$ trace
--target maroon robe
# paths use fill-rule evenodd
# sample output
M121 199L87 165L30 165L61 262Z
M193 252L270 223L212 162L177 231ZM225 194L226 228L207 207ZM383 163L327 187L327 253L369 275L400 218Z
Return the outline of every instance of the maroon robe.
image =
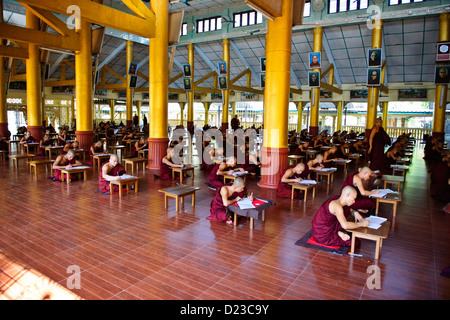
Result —
M103 166L107 164L108 163L104 163L101 168L100 172L99 173L99 186L101 191L104 192L110 192L110 183L108 180L104 179L102 174ZM113 176L118 176L126 173L125 170L123 166L119 164L117 164L114 168L110 170L107 174ZM119 192L119 186L115 185L113 185L113 192Z
M376 206L375 207L375 202L371 199L362 195L357 187L353 183L353 177L359 173L355 172L347 177L344 181L344 182L341 188L341 192L346 186L351 186L355 189L357 193L357 198L356 196L355 203L350 207L355 210L360 209L374 210Z
M244 170L249 172L250 173L254 173L258 175L259 177L260 173L260 167L252 162L250 162L250 158L248 154L247 156L246 154L244 164L240 166L244 169Z
M351 237L349 240L345 241L338 235L338 231L347 232L340 224L338 220L334 214L330 212L329 208L330 202L339 198L339 195L336 195L325 201L318 210L314 217L312 221L312 229L313 239L317 242L324 245L330 246L351 247ZM350 213L350 208L346 206L343 208L346 219Z
M384 150L385 145L391 145L390 138L381 126L379 130L374 136L372 142L372 147L371 154L367 153L366 158L370 163L370 167L373 171L378 170L383 171L386 167L386 159L385 155ZM368 153L369 148L367 148ZM370 138L370 133L369 136Z
M132 156L130 157L134 158L138 157L138 151L135 146L134 144L132 147ZM141 147L147 145L147 143L143 142L145 143L138 143L138 146Z
M220 193L221 190L223 186L231 186L232 184L233 183L228 183L219 188L218 189L215 196L210 205L210 216L207 217L208 220L214 220L219 222L223 222L227 221L228 217L227 212L227 208L223 203L222 197ZM239 196L239 197L243 198L246 195L247 191L245 187L243 191L239 193L235 192L229 197L228 196L228 200L232 200Z
M446 161L442 161L431 171L431 176L430 193L432 197L438 200L446 202L450 202L450 185L448 184L448 180L450 177L450 169Z
M220 167L221 163L219 163L214 166L210 173L208 181L211 186L217 189L220 189L224 184L223 180L223 176L217 174L218 171Z
M53 180L56 181L61 181L62 175L61 170L57 169L54 169L54 176ZM59 165L62 166L66 166L70 164L74 164L76 163L76 159L74 157L73 159L69 161L64 158L63 157L62 164L60 161ZM70 174L70 178L71 180L75 178L75 176L71 175ZM64 178L67 179L67 174L65 174Z
M39 156L45 156L45 147L51 146L53 141L49 140L45 142L42 142L43 148L39 147Z
M159 178L163 180L167 180L172 179L172 172L171 167L163 162L163 158L161 158L160 169L160 174ZM168 160L173 164L172 159Z
M98 148L94 146L93 147L95 153L100 153L104 152L104 151L103 147L98 147ZM92 153L91 149L89 149L90 161L91 162L85 162L88 164L93 164L93 158L94 154ZM106 161L108 160L103 160Z
M303 199L303 194L300 190L296 189L292 191L292 186L287 183L282 182L281 179L283 177L287 170L295 167L295 165L290 165L292 166L289 166L284 170L280 176L280 180L277 187L277 196L283 198L291 198L293 192L294 192L294 198L297 199ZM290 178L294 179L299 178L303 175L303 173L300 175L295 174L292 176L288 178Z

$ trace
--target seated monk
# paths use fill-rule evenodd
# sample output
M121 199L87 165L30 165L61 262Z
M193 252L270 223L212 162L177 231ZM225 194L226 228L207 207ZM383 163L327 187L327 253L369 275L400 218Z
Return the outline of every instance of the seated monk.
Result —
M51 146L53 142L50 140L50 136L47 134L46 133L40 141L39 148L39 155L41 156L45 156L45 148Z
M372 199L368 198L370 195L377 194L381 191L377 190L371 191L366 191L363 185L363 181L369 180L372 174L372 170L366 166L354 173L349 175L345 180L341 188L341 192L347 186L351 186L356 189L357 195L355 202L350 208L363 212L371 211L375 209L375 203Z
M337 160L343 160L343 158L339 157L338 154L338 147L336 146L332 146L329 150L325 151L323 157L323 163L326 168L331 168L333 162Z
M253 153L248 153L245 157L245 161L243 162L245 163L240 166L245 170L243 171L248 171L251 175L256 176L260 176L261 168L260 169L261 164L258 160L258 153L255 153L251 152Z
M223 180L223 176L227 174L231 174L237 171L245 172L243 171L246 171L242 168L235 168L236 164L236 157L232 156L225 162L220 163L215 165L211 172L210 173L208 181L210 186L217 189L222 187L224 184Z
M108 162L104 163L101 168L99 175L99 186L101 191L105 193L110 193L110 182L108 181L115 180L119 180L121 175L126 173L125 169L119 162L118 156L116 154L112 154ZM119 192L119 186L113 184L113 192Z
M310 177L314 175L315 177L315 171L318 169L322 169L325 167L323 163L323 155L319 154L315 157L315 158L308 161L305 167L305 170L304 175L306 176L310 176Z
M64 169L79 166L83 164L79 161L75 159L75 153L73 150L69 150L66 154L62 155L59 155L56 159L53 164L54 173L54 177L52 179L55 181L61 181L62 176L61 169ZM71 175L70 178L72 181L75 177ZM67 179L66 175L64 179Z
M231 216L227 214L227 207L239 201L245 197L247 193L244 180L242 178L238 177L231 183L226 184L218 188L216 195L212 201L210 205L210 215L205 219L212 220L221 222L225 222L225 220L228 225L233 223ZM248 198L253 201L252 193Z
M277 188L277 196L284 198L291 198L292 194L292 186L288 183L295 182L299 182L303 180L301 176L305 169L305 165L303 163L299 163L295 166L288 166L282 174L279 182ZM294 192L294 198L299 199L303 199L303 193L296 189Z
M431 175L430 194L434 199L448 203L450 202L450 154L443 157L441 162L432 169Z
M347 186L342 189L340 196L336 195L325 201L321 206L315 215L312 221L312 231L313 239L317 242L324 245L330 246L351 247L351 237L346 232L347 229L353 229L361 227L366 227L369 225L369 221L363 220L360 214L350 208L355 201L357 194L356 190L352 186ZM357 222L353 222L347 221L347 217L352 213Z
M173 159L175 152L174 154L174 149L170 146L167 150L167 154L161 159L160 168L160 175L158 176L156 175L154 176L163 180L168 180L172 178L172 172L171 167L175 167L179 168L183 167L183 164L175 164L172 159Z
M93 164L93 156L99 154L104 154L105 152L104 150L102 141L97 141L97 142L93 144L90 148L89 152L90 158L90 164Z
M35 142L35 138L31 136L31 132L29 131L28 130L25 134L25 136L21 138L21 141L20 139L19 144L24 145L28 143L32 143Z
M148 145L146 139L143 137L141 137L135 144L132 148L132 156L130 157L134 158L138 157L138 151L148 148Z

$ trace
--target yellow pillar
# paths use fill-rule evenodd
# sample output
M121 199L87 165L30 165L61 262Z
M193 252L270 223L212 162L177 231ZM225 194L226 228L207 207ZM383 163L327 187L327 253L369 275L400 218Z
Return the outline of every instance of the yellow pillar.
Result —
M140 100L139 99L136 103L137 111L138 120L138 124L140 127L141 119L141 111L142 101Z
M75 77L76 111L76 136L81 148L88 150L93 143L93 97L92 74L92 53L91 30L91 24L83 19L81 19L80 30L77 30L79 34L80 50L75 55Z
M377 116L377 112L379 92L380 88L379 86L370 86L368 89L367 118L366 116L366 136L370 135L371 130L375 124ZM372 49L378 49L382 47L382 37L383 21L380 19L378 24L374 24L374 27L372 31Z
M181 110L180 119L180 124L183 125L184 125L184 113L185 103L183 102L181 102L179 103L180 107L180 112Z
M282 7L282 15L272 21L268 19L268 27L266 37L266 78L264 98L264 138L262 152L262 164L261 179L258 185L262 187L276 189L280 175L288 163L288 123L289 98L290 86L291 45L292 37L292 22L293 0L283 0Z
M447 99L447 95L448 85L436 85L435 101L433 117L433 136L438 137L444 138L445 134L445 119ZM449 23L450 15L448 12L440 13L439 20L439 36L438 41L441 42L445 41L449 41L450 36L449 31Z
M111 112L110 116L110 120L113 122L115 119L115 101L116 100L112 99L110 101L110 112Z
M205 113L205 117L204 124L205 126L208 125L209 121L208 119L209 115L209 103L207 102L204 103Z
M149 137L148 141L149 151L149 161L148 168L155 169L159 169L162 157L166 154L167 146L169 141L168 136L168 46L169 38L168 34L169 24L169 4L167 0L152 0L149 8L155 13L156 19L156 34L154 38L150 38L149 49Z
M42 138L43 131L42 122L41 88L41 76L40 57L39 46L30 43L28 46L29 57L26 61L27 98L27 115L28 131L30 131L32 136L38 141ZM33 14L28 10L26 10L26 27L35 30L39 30L40 26L40 21L38 17Z
M383 126L387 131L388 123L388 102L383 102L383 111L382 109L383 117Z
M318 135L319 131L319 115L320 93L320 87L316 88L311 88L311 101L310 122L309 133L314 136ZM322 47L323 27L314 27L313 32L313 52L322 52ZM321 71L319 68L315 68L311 71Z
M298 114L297 129L297 133L301 132L302 128L302 120L304 103L305 102L302 101L298 102Z
M342 130L342 117L343 103L342 101L338 101L337 110L337 120L336 131L338 131Z
M222 130L224 130L228 129L229 125L229 121L228 117L229 111L229 89L225 89L227 90L222 90L223 98L222 119ZM228 39L223 39L223 60L226 64L227 70L226 78L227 86L229 86L230 64L230 40Z
M126 73L127 71L126 78L127 83L126 86L126 103L127 101L126 110L126 126L128 127L132 127L133 125L133 88L130 88L130 82L131 76L128 71L130 65L133 61L133 43L131 40L127 40L126 43Z
M232 115L233 119L236 114L236 103L234 100L232 103Z
M194 123L194 75L195 71L194 64L194 44L190 43L188 45L188 64L190 65L191 69L191 78L190 76L191 81L192 91L188 91L188 99L187 104L188 102L187 121L187 129L191 134L193 133Z

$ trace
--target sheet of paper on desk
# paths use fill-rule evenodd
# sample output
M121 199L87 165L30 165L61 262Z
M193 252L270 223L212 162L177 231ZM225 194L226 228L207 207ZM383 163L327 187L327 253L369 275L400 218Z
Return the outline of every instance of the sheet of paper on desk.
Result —
M245 172L237 171L239 172L235 172L230 175L237 177L248 173L248 171L243 171Z
M409 169L409 166L401 165L391 165L391 168L404 169Z
M70 168L72 169L88 169L91 167L87 166L79 166L75 167Z
M238 205L240 209L250 209L255 208L255 207L252 202L249 198L244 198L236 203L238 204Z
M121 179L126 179L137 178L137 177L130 175L125 174L125 175L120 176Z
M320 168L322 169L317 169L318 172L328 172L337 171L337 168Z
M388 219L372 215L367 218L363 220L369 220L369 224L368 228L374 229L378 229L381 225L381 224L387 220Z
M95 156L110 156L110 154L95 154Z
M379 193L377 194L370 195L369 197L382 198L386 196L387 194L391 193L395 193L395 191L388 189L378 189ZM371 191L376 191L376 189L375 189Z
M298 183L300 184L317 184L317 181L315 180L303 180Z

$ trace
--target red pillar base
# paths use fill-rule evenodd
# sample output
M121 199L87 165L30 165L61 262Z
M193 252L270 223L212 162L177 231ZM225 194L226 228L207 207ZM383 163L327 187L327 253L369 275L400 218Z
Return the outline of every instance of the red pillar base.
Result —
M258 183L258 186L265 188L276 189L282 173L284 169L288 166L288 162L289 148L274 148L262 147L261 175L261 179Z
M161 160L167 153L167 151L169 140L168 138L148 138L148 163L147 168L150 169L159 170L160 168Z
M0 136L3 137L8 137L8 123L0 123Z
M319 133L319 127L317 126L310 126L309 129L309 134L313 136L314 137L318 135Z
M38 142L42 139L44 132L44 128L41 126L28 126L27 129L31 134L31 136L36 140L34 141Z
M89 150L92 145L93 145L94 141L94 136L93 131L76 131L76 139L79 143L80 149Z

